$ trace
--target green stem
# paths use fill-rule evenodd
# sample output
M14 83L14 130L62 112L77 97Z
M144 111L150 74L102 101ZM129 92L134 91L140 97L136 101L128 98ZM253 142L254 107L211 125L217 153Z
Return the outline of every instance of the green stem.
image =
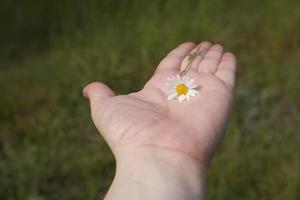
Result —
M179 75L182 76L183 76L187 73L190 68L192 63L198 55L203 56L203 55L206 50L207 49L202 49L204 50L200 51L200 45L196 50L195 52L189 54L188 57L188 62L184 70L182 72L181 71Z

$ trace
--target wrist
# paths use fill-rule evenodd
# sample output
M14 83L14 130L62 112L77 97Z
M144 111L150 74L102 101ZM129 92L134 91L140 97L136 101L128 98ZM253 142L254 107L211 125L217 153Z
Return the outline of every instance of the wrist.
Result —
M202 167L200 163L186 155L171 151L165 150L158 150L154 148L149 151L141 148L140 149L130 150L124 150L116 155L116 162L117 164L115 177L112 185L106 197L106 199L168 199L204 199L204 192L206 173L206 168Z

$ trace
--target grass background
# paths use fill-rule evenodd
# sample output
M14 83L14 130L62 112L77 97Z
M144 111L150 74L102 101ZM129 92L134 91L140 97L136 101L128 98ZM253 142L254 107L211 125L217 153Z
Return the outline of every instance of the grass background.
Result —
M29 0L25 1L1 0L0 5L0 83L1 87L0 108L0 199L13 200L99 199L103 197L114 175L114 162L111 153L91 122L87 103L81 94L82 87L89 82L99 80L108 84L120 94L138 90L150 76L160 59L169 51L183 41L196 41L207 40L223 44L227 50L235 53L239 60L238 83L236 94L236 102L229 129L212 163L207 180L207 199L300 199L300 22L300 3L296 0L253 0L249 1L227 0L157 0L149 1L127 0L122 1L106 0L69 1L65 0Z

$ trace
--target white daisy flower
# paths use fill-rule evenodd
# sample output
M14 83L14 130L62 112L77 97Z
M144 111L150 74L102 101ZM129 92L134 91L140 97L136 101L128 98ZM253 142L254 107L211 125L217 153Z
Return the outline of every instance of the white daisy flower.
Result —
M176 97L179 102L182 102L186 100L189 101L192 96L194 96L199 93L196 89L197 85L194 84L194 79L189 79L189 77L185 75L181 77L181 76L177 74L176 76L169 77L167 80L166 87L166 91L167 99L170 100L176 99Z

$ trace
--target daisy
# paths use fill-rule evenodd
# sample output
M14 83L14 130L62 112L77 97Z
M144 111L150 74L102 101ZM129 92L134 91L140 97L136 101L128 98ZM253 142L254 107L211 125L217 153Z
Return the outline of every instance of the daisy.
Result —
M197 85L193 84L194 80L195 79L189 79L189 77L185 75L181 77L181 76L177 74L178 75L170 77L167 79L166 88L166 92L167 98L168 100L172 100L176 98L180 102L182 102L186 100L189 101L192 96L194 96L199 93L196 89Z

